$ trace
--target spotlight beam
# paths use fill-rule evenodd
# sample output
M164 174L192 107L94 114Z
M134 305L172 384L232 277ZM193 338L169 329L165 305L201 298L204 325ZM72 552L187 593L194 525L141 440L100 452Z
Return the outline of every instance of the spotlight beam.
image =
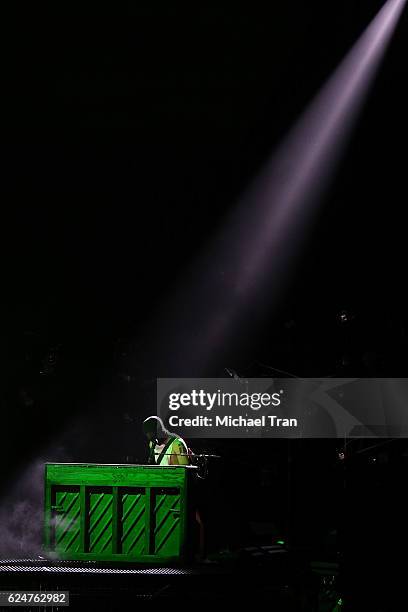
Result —
M405 4L405 0L389 0L346 57L292 130L262 177L254 199L264 215L251 238L253 242L261 242L260 246L249 249L250 257L242 281L244 290L250 283L250 278L262 265L262 261L269 250L278 247L285 237L282 230L295 221L293 215L309 215L311 211L307 205L321 195L332 177L342 153L369 92Z
M292 262L306 234L314 213L331 180L363 106L404 8L406 0L388 0L297 122L265 168L260 177L244 197L223 230L202 260L189 274L199 281L193 289L182 290L173 301L174 328L172 333L168 328L169 308L164 329L171 348L171 361L182 369L194 360L199 370L211 363L211 356L217 348L228 343L232 333L243 334L248 326L250 308L257 310L261 303L272 305L281 294ZM179 356L174 350L179 344Z

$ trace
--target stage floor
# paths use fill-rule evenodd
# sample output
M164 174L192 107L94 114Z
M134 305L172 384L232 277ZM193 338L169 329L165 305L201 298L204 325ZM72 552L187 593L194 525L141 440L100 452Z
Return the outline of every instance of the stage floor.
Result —
M15 573L75 574L109 574L157 576L158 575L162 576L189 575L216 572L220 569L206 566L185 568L181 567L129 567L129 564L113 565L115 564L103 564L93 561L57 561L53 560L26 558L28 559L8 559L0 560L0 574Z
M182 607L186 604L212 603L219 602L225 605L232 600L247 604L267 602L270 610L278 612L311 610L318 591L318 582L309 565L280 547L251 547L234 556L219 558L217 562L187 566L146 567L118 564L99 563L94 561L62 561L40 558L0 559L0 574L1 590L70 591L70 609L81 610L121 611L139 608L144 603L155 601L161 604ZM38 610L43 608L31 607L26 610ZM68 609L54 606L54 610Z

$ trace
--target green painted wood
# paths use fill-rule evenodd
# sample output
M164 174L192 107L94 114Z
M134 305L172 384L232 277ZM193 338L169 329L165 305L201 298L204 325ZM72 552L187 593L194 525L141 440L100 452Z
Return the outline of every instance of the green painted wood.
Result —
M184 555L189 514L188 510L187 483L195 468L188 466L154 466L75 464L45 464L45 510L44 543L46 550L56 553L61 559L139 562L150 563L177 561Z
M156 555L170 556L179 554L180 550L180 526L181 498L182 493L179 489L163 488L154 490L153 511L153 550Z
M120 524L119 520L120 500L119 496L118 487L112 487L112 553L118 553L120 549Z
M180 510L180 556L182 557L186 555L188 551L187 540L189 536L189 527L194 519L191 515L193 510L192 506L187 503L183 503L182 504L183 500L189 500L189 486L190 478L185 478L180 488L181 499Z
M145 489L140 489L134 488L132 489L121 489L119 496L119 516L120 544L117 551L132 558L140 557L147 554L146 541L146 512Z
M183 484L185 476L185 470L193 470L195 466L144 466L122 465L72 464L48 464L47 477L49 482L57 484L92 485L111 486L115 485L132 486L145 486L148 482L150 486L174 486Z
M112 488L95 487L91 487L87 489L88 508L87 525L89 545L88 549L90 553L113 553L113 493Z
M146 487L145 492L145 554L149 555L153 554L152 529L152 491L151 487Z
M86 492L86 488L83 484L80 487L80 541L80 551L85 553L88 549L88 543L87 520L87 516L88 512Z
M68 554L71 552L81 552L81 544L80 531L81 519L80 496L80 491L79 487L54 487L52 498L53 502L51 508L53 517L52 522L54 530L54 542L55 552Z
M47 551L51 549L51 545L52 529L51 530L52 517L51 504L52 506L51 491L51 486L48 482L47 473L47 464L45 464L44 475L44 480L45 484L44 489L44 549Z

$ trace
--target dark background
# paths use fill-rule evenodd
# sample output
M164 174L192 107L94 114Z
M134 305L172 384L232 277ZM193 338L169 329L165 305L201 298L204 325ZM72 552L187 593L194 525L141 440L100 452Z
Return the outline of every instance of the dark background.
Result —
M21 4L4 19L2 211L3 258L1 336L2 489L4 493L34 459L107 462L143 461L145 451L139 422L155 410L155 378L167 372L154 366L161 346L151 347L144 331L189 264L213 234L284 135L382 5L380 1L352 0L344 2L302 1L271 3L262 7L247 3L190 6L182 9L167 2ZM272 312L252 344L224 364L244 376L271 375L270 366L298 376L405 376L407 339L405 237L407 105L406 64L407 13L405 13L352 139L279 309ZM344 498L344 470L337 460L338 442L303 441L288 443L202 441L196 450L213 450L223 455L222 466L213 471L214 498L228 482L230 497L222 502L226 517L231 510L230 540L238 544L252 538L249 521L272 521L283 534L293 518L293 535L299 540L327 537L328 530L339 525L339 504ZM237 513L238 483L248 474L251 502ZM355 476L362 499L362 481L376 500L378 475L369 479ZM362 511L359 527L367 523Z

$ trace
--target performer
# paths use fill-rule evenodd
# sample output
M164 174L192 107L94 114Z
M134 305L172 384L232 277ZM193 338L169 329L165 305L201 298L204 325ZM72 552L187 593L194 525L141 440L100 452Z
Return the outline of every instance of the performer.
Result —
M187 446L184 440L176 434L168 431L165 427L162 420L156 416L149 416L143 423L143 430L149 442L149 452L148 463L159 465L191 465L191 451ZM198 551L196 555L196 560L200 562L206 562L205 555L205 536L204 525L198 507L195 512L195 518L198 528L199 539L198 546Z
M149 454L148 463L159 465L190 465L190 452L184 440L176 434L170 432L165 428L162 420L156 416L149 416L143 423L143 430L149 442Z

